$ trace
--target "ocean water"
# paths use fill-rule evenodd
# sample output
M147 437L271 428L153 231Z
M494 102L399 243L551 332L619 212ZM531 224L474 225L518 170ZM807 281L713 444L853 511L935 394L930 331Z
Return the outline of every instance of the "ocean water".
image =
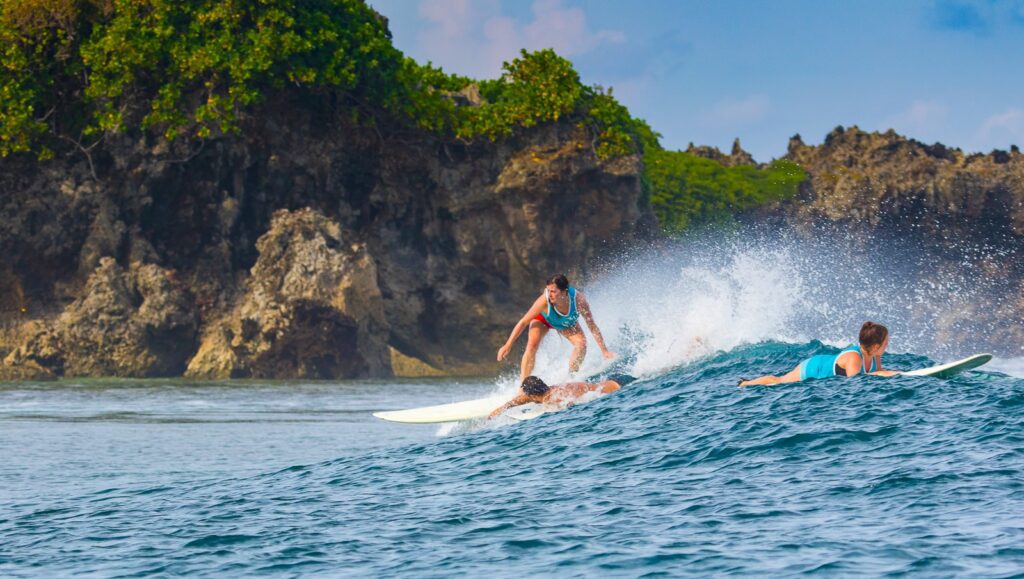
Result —
M400 425L375 420L369 413L514 392L512 366L500 379L266 383L262 382L96 381L0 385L0 576L478 576L792 575L811 572L831 575L1010 576L1024 574L1024 361L1009 344L991 364L949 379L857 376L768 388L736 388L738 379L790 370L800 359L850 342L863 318L888 324L893 332L886 368L913 369L974 352L996 327L962 328L980 341L949 345L928 329L961 305L1001 299L992 286L965 278L938 290L921 281L879 283L868 290L807 266L824 256L805 246L733 244L706 259L696 245L629 258L584 287L620 364L641 379L611 395L524 423L502 420L454 425ZM568 345L552 338L543 345L536 372L554 382L566 376ZM866 271L883 274L884 260L862 259ZM591 351L585 371L599 370L600 358Z

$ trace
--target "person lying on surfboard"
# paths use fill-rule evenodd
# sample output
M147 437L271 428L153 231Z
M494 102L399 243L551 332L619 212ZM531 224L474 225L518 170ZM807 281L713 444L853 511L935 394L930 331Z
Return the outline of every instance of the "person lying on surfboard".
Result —
M616 391L624 384L633 381L632 377L624 375L594 383L582 382L570 382L549 386L539 377L530 375L521 382L521 392L515 397L490 413L489 418L496 417L512 407L533 403L562 406L568 406L581 397L592 392L606 394Z
M595 322L588 302L583 293L570 286L567 277L562 274L556 274L547 280L545 290L516 325L507 341L497 352L497 361L501 361L507 356L513 345L524 329L529 328L528 341L521 363L520 383L533 372L536 354L542 340L552 328L573 345L573 351L569 363L570 372L574 373L578 370L586 355L587 347L586 338L577 320L581 314L606 360L617 356L606 348L601 332Z
M868 321L863 324L859 334L859 345L851 345L834 355L816 355L800 363L790 372L782 376L767 375L753 380L741 380L738 386L769 385L791 383L805 380L841 376L851 377L862 372L869 374L883 376L892 376L901 373L882 369L881 358L888 345L888 329L884 326ZM870 359L870 369L866 363Z

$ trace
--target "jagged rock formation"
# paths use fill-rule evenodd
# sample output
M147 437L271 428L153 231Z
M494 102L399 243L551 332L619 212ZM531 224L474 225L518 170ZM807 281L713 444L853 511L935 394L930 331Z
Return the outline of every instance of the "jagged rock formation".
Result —
M707 146L696 146L691 142L685 152L701 157L711 159L717 161L723 165L729 167L744 165L753 166L758 165L750 153L744 150L741 145L739 138L735 138L730 155L723 154L717 147Z
M786 157L800 164L810 175L797 201L766 208L758 213L781 211L793 223L809 223L821 218L874 228L881 226L917 229L930 236L953 238L959 236L977 239L985 235L996 241L1015 243L1024 235L1024 156L1017 150L968 155L940 144L928 145L902 137L894 132L868 133L853 127L846 129L839 127L830 133L821 146L808 146L797 136L791 139Z
M493 373L493 352L552 271L585 277L604 253L652 235L656 228L643 198L639 157L599 161L583 131L570 122L542 126L499 143L464 143L382 124L376 128L351 125L329 103L280 99L245 124L242 135L171 145L136 134L110 138L87 159L73 149L46 163L23 157L0 160L0 374L0 379L39 379L63 376L340 377ZM1018 150L979 155L854 128L834 130L821 146L808 146L795 136L787 154L811 174L797 198L753 211L745 218L777 220L798 230L823 221L841 223L856 231L920 235L935 247L967 240L996 247L1011 257L978 265L993 276L1004 276L1013 287L997 312L963 312L963 316L1024 319L1024 264L1019 258L1024 231L1024 161ZM736 141L729 156L711 148L691 147L690 152L731 165L755 164ZM1022 337L1011 332L993 338L1016 344ZM949 319L948 330L954 340L957 319Z
M339 225L310 208L292 212L280 209L273 217L269 231L256 242L259 256L237 304L219 320L208 325L198 349L187 369L186 376L197 378L342 378L387 374L390 363L387 342L389 328L378 283L376 266L363 244L347 240Z
M330 101L279 94L243 124L242 135L171 144L137 134L109 138L87 158L71 148L50 162L15 156L0 160L0 341L0 378L43 376L147 376L188 374L195 376L341 377L391 375L395 360L402 374L495 372L494 351L553 271L585 277L604 254L651 234L657 228L642 195L639 157L602 161L594 153L589 135L570 121L539 127L499 143L465 143L380 123L376 128L352 124ZM157 302L152 292L167 292L163 299L177 308L154 322L145 304ZM152 269L176 280L168 286L143 286L137 276Z
M196 322L186 291L176 280L173 272L151 264L132 263L127 271L109 257L103 257L95 271L91 274L80 297L67 307L52 326L40 328L5 358L5 366L16 368L19 376L25 376L26 371L38 377L53 375L142 377L180 375L189 356L196 331Z

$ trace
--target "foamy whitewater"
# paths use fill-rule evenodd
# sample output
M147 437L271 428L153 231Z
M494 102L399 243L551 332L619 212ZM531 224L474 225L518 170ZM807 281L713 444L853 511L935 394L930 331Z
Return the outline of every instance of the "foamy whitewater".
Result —
M682 244L632 257L584 289L592 303L597 321L616 349L635 355L629 370L638 375L652 375L717 352L728 352L741 345L765 342L801 343L816 340L839 348L855 342L861 323L869 319L887 326L891 332L889 352L916 353L942 362L992 350L992 335L1022 321L983 315L971 318L966 312L994 312L1012 297L1002 278L989 279L980 271L986 261L1020 259L1024 256L983 248L965 248L958 269L938 271L938 262L907 241L879 240L870 245L845 239L841 232L821 231L814 240L745 230L729 235L707 233ZM568 379L569 342L548 338L538 358L537 374L556 379ZM1021 375L1024 345L1000 342L993 366ZM603 366L597 347L591 343L589 359L579 375L591 374ZM951 334L959 334L953 342L945 339Z
M1010 576L1024 572L1024 350L1007 338L1012 321L996 315L1010 297L995 264L1020 257L982 247L963 248L953 268L909 244L883 240L862 245L823 233L813 241L779 232L738 231L731 234L711 233L615 260L592 271L580 284L612 349L621 354L614 366L641 379L613 394L529 421L413 426L375 421L369 413L514 392L518 360L497 380L401 380L316 383L101 381L0 385L0 576L130 575L497 576L785 575L814 572L836 575ZM890 327L892 339L883 365L896 369L918 368L984 351L998 354L990 364L949 379L857 376L767 388L736 388L737 379L790 371L802 358L850 344L867 318ZM569 344L551 334L544 342L535 373L554 383L568 378ZM581 378L608 367L592 342Z

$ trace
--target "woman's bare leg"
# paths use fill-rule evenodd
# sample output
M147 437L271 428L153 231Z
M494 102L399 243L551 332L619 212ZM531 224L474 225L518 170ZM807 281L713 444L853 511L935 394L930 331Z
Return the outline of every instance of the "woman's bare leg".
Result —
M575 374L579 369L586 356L587 350L587 345L586 336L578 325L573 328L560 331L559 334L571 342L573 346L573 351L570 360L569 369L571 373Z
M800 381L800 367L799 365L788 373L782 376L767 375L753 380L741 381L738 386L769 385L773 385L796 382Z
M521 373L519 379L520 386L524 379L532 374L535 363L535 357L541 341L547 333L549 329L546 325L538 321L532 321L529 326L528 335L528 342L521 363Z

